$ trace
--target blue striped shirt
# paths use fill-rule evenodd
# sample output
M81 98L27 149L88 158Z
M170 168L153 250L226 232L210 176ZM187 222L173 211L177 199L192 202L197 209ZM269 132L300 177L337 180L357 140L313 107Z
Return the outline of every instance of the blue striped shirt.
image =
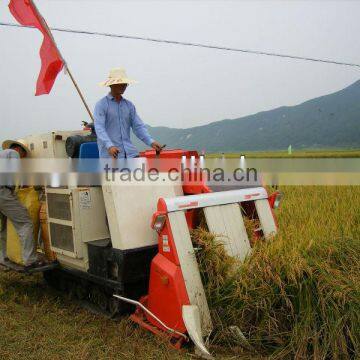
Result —
M150 146L154 140L151 137L145 125L137 114L134 104L123 97L118 103L111 94L109 94L97 102L94 110L95 126L100 157L103 158L109 158L108 149L113 146L120 148L119 158L128 158L135 157L139 154L137 149L132 143L130 137L130 130L132 130L137 137L147 145Z
M18 152L12 149L7 149L5 150L0 150L0 159L19 159L20 157Z

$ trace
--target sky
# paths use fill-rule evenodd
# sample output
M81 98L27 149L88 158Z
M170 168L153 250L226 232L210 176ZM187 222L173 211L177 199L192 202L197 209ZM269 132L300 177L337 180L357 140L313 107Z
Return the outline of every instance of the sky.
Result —
M151 126L164 126L180 128L197 126L224 119L236 118L285 105L289 106L342 89L360 79L360 68L356 68L214 50L94 36L54 32L54 37L61 52L84 94L91 109L99 99L108 92L97 84L106 79L112 67L125 67L129 76L140 82L128 88L125 97L132 101L144 122ZM35 0L40 11L51 27L67 28L184 41L329 59L360 64L359 20L360 1L185 1ZM35 97L35 84L40 67L39 50L43 36L36 30L0 26L0 107L0 140L59 130L75 130L81 128L81 122L89 118L68 76L60 73L50 95ZM9 0L0 0L0 22L15 22L7 8Z

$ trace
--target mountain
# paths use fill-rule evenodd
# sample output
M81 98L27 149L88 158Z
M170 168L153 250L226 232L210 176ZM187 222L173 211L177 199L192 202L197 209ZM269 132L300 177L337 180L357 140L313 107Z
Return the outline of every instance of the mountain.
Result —
M183 129L179 129L164 127L149 127L150 134L160 142L166 144L168 148L204 149L208 152L234 152L243 151L282 150L287 148L290 144L295 148L301 149L308 148L360 148L360 80L348 87L337 92L310 100L295 106L286 106L235 119L218 121L206 125ZM136 139L135 144L143 148Z

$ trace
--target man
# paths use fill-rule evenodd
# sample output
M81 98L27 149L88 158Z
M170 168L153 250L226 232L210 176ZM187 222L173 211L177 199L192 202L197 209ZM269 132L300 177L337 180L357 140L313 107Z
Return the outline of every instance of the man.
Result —
M25 270L29 270L34 268L43 266L44 264L37 259L33 232L33 224L27 210L20 202L14 192L14 187L0 184L0 211L1 229L0 233L2 252L2 261L7 260L6 247L6 218L9 218L14 226L21 242L23 259L25 266ZM23 144L15 141L8 140L1 145L4 150L0 151L0 159L17 159L26 157L29 151Z
M138 157L139 154L136 148L132 143L130 139L130 130L132 130L137 137L147 145L160 152L163 146L151 138L145 125L137 114L135 107L132 102L122 97L128 85L136 82L128 78L124 69L120 68L111 69L108 79L99 85L110 87L110 93L96 103L94 112L95 122L95 128L98 140L99 153L101 158L131 158Z

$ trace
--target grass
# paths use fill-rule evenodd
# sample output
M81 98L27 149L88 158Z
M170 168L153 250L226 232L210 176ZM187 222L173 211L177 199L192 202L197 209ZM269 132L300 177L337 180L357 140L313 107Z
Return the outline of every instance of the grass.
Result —
M95 315L73 303L67 296L53 290L45 285L40 276L32 277L17 274L0 272L0 359L21 359L32 360L55 359L75 359L79 360L96 359L132 359L136 358L157 359L178 359L186 357L186 350L182 353L172 350L162 341L141 330L124 318L120 321L111 320L101 315Z
M353 358L359 357L360 275L360 187L320 187L282 187L285 196L283 205L277 212L280 232L272 242L264 243L258 242L251 257L239 268L234 262L225 261L225 255L217 256L222 247L216 243L205 252L208 270L206 289L216 326L211 348L221 358L245 358L264 357L283 358L346 359L353 353ZM100 315L94 315L76 305L66 296L47 287L40 276L32 277L4 272L0 272L0 359L125 359L143 358L148 359L171 359L190 358L188 349L178 352L167 347L166 343L133 325L125 317L119 321L110 320ZM237 325L246 337L246 342L239 345L231 337L227 329L229 325Z

